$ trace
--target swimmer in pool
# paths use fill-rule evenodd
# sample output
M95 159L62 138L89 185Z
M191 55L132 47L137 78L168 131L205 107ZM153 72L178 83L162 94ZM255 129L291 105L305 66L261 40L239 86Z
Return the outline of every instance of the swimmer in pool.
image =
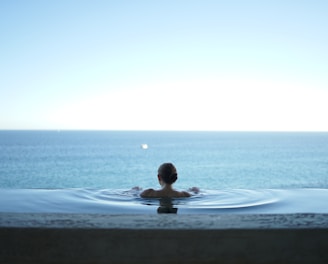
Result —
M159 167L158 172L158 179L159 183L162 187L162 189L160 190L148 189L144 191L140 194L141 197L146 198L159 198L168 197L172 198L189 197L191 196L191 194L187 192L183 191L178 191L174 190L172 186L175 181L177 180L177 175L178 177L177 171L175 167L172 163L164 163ZM199 190L197 187L194 187L189 190L198 194Z

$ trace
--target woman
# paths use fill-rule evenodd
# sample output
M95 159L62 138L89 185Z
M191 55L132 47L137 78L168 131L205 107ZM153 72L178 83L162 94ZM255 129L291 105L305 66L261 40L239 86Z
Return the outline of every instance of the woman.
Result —
M187 192L183 191L180 192L173 189L172 185L177 179L177 171L175 167L172 163L164 163L159 167L158 172L158 180L163 189L160 190L148 189L144 191L140 194L141 197L146 198L157 198L168 197L172 198L189 197L191 196L191 194ZM190 190L196 193L199 191L198 188L194 187Z

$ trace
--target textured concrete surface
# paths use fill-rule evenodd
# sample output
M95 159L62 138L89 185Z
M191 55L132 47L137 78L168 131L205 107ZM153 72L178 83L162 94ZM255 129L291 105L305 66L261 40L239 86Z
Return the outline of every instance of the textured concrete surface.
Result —
M0 214L0 263L185 263L310 263L328 263L328 214L258 215L91 215L69 214Z
M9 227L34 228L73 228L114 229L207 229L284 229L307 228L316 229L320 228L324 229L328 229L328 214L265 214L254 215L250 214L244 215L178 215L171 214L153 215L128 215L72 214L44 214L22 213L0 213L0 228Z

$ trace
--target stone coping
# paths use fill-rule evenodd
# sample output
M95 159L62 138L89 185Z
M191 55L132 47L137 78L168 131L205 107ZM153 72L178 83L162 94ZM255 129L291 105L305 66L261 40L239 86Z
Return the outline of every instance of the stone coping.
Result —
M165 264L172 263L214 264L218 263L235 264L292 264L324 264L328 263L328 214L306 214L212 215L179 215L175 214L141 215L69 214L0 213L0 263L48 264L106 264L110 263L121 264L141 263L146 264L161 263Z
M70 214L26 213L0 213L0 228L59 228L64 229L68 228L73 229L150 229L158 230L163 229L189 230L191 229L200 230L205 230L244 229L328 229L328 214L259 214L235 215L231 214L223 215L179 215L171 214L149 215L125 215L87 214Z

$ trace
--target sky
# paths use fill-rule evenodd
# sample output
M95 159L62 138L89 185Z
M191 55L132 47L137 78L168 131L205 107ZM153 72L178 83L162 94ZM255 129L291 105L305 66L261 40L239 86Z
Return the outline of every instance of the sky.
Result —
M0 129L50 129L61 130L70 129L105 130L204 130L227 131L328 131L327 115L328 111L328 0L230 0L168 0L164 1L126 0L115 1L105 0L38 0L2 0L0 7Z

